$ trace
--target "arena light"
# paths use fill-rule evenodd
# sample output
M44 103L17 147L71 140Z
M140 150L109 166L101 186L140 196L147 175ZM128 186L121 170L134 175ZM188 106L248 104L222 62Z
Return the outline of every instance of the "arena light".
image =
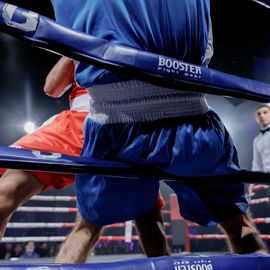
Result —
M269 9L270 9L270 0L252 0L252 1L257 3Z
M25 123L24 126L24 131L29 134L30 133L32 133L36 128L35 129L35 124L33 122L29 121Z

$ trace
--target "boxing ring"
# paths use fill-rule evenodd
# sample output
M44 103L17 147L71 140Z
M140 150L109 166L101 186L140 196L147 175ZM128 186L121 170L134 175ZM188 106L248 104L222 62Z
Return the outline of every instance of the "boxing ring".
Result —
M60 201L62 205L60 207L56 206L32 206L34 205L28 206L24 205L18 208L16 212L52 213L58 215L64 213L74 214L78 211L75 206L76 198L75 196L62 196L42 195L38 195L33 197L28 201L35 202L52 202L56 205ZM8 229L21 229L44 228L72 228L75 222L10 222L7 226ZM162 210L162 214L167 217L164 223L165 228L171 228L174 220L184 220L179 214L179 209L176 195L172 193L166 203L166 207ZM184 251L186 252L190 252L190 240L195 239L205 240L210 239L222 240L225 239L224 234L203 234L191 233L189 229L201 227L198 224L185 221L186 231L186 240ZM121 241L130 242L133 240L138 240L138 236L131 231L126 230L129 226L135 227L133 223L129 224L123 222L109 225L105 228L121 228L125 230L125 235L107 235L101 236L100 240L111 241ZM4 237L1 241L2 243L13 242L19 242L32 241L36 242L45 241L63 241L66 236L46 237L37 237L35 236L31 237ZM254 191L261 191L268 189L268 186L264 185L255 185L252 189L254 194L252 197L250 203L251 206L262 206L270 201L268 197L254 198L253 197L255 195ZM256 224L270 224L270 218L266 217L254 217L252 221ZM270 239L270 235L261 234L261 239L269 241ZM63 206L63 202L73 202L73 206L67 205ZM174 235L170 234L167 234L167 239L173 239Z
M198 269L232 269L236 266L242 269L269 269L268 256L262 255L247 255L199 256L188 256L176 256L157 258L152 263L152 259L131 259L120 262L107 263L92 263L87 265L87 269L149 269L177 269L183 269L187 270ZM31 237L4 237L2 242L11 242L15 243L31 241L40 242L58 241L60 242L64 240L65 236L36 237L38 236ZM60 226L71 228L74 223L36 223L30 222L28 223L9 223L7 228L33 228L62 227ZM59 214L68 212L73 214L77 209L64 207L59 208L47 207L37 207L34 209L31 207L22 207L18 209L18 211L27 212L35 211L36 212L44 212L49 211ZM24 265L26 261L20 261L17 266L15 261L7 265L1 264L1 267L16 267L19 269L37 268L46 267L43 269L59 269L60 265L44 264L44 263L36 265L37 258L34 265ZM206 234L191 234L189 233L186 245L187 247L193 239L199 239L202 241L209 239L216 241L224 241L224 235ZM35 196L30 200L37 201L75 201L75 196L48 196L42 195L40 196ZM126 236L115 235L111 236L105 235L101 237L101 241L123 241ZM171 209L164 211L172 216L175 209L171 199L170 202L166 202ZM107 228L118 228L127 226L123 223L108 225ZM269 219L255 218L254 221L256 223L269 222ZM256 185L253 190L263 190L267 186ZM266 240L270 240L270 235L261 235L262 239ZM138 240L138 235L131 235L131 241ZM64 265L62 269L67 266L73 269L78 269L77 266ZM189 223L187 228L191 228L198 225ZM164 222L166 227L171 226L171 224ZM173 235L167 235L168 239L172 239ZM245 259L248 258L248 265L245 265ZM258 201L254 200L253 204L258 204ZM151 262L151 268L147 265ZM128 255L123 255L124 259ZM262 264L264 268L260 268ZM106 259L108 262L108 255Z
M166 202L166 207L162 209L162 213L166 218L164 224L165 228L171 229L166 233L167 239L172 240L174 236L172 228L174 226L178 227L179 224L174 225L173 221L182 221L185 226L182 228L185 232L185 241L181 244L184 246L183 251L187 253L191 253L191 240L195 239L198 240L224 240L226 239L225 235L220 232L219 234L209 234L192 232L192 228L203 227L195 223L186 221L179 215L179 210L176 194L171 194ZM60 201L62 206L43 206L39 204L39 206L32 206L24 205L18 208L16 212L49 213L59 215L64 213L73 215L78 212L76 206L75 208L76 196L63 196L41 195L37 195L32 197L29 201L34 202L52 202L56 205ZM123 222L121 223L117 223L105 226L106 229L116 228L121 229L123 233L118 233L118 235L113 235L109 232L99 238L102 241L123 241L127 243L130 243L139 239L136 233L129 229L134 226L133 222ZM22 229L45 228L51 228L70 229L74 226L74 222L23 222L9 222L7 225L7 229ZM1 241L3 243L11 243L9 242L17 243L30 241L39 242L48 242L57 241L61 242L65 240L66 236L64 235L59 235L57 236L45 236L7 237L3 237ZM250 203L251 206L262 206L269 202L269 198L264 196L259 198L254 198L255 192L260 191L267 190L269 186L263 185L255 185L252 189L253 194ZM253 217L254 224L270 224L270 217ZM261 238L266 241L270 241L270 234L260 234ZM67 205L63 206L63 202L73 202L73 206ZM177 245L173 241L172 245Z
M180 256L168 257L165 261L163 257L161 261L159 260L155 259L154 263L160 264L160 261L163 265L158 268L150 268L152 269L171 269L171 264L173 264L174 269L192 269L192 267L195 269L228 269L226 268L220 268L219 263L215 261L215 260L220 261L225 257L226 259L225 263L226 267L231 267L239 266L237 263L235 266L235 259L239 258L251 256L224 255L226 256L187 256L179 257ZM115 266L117 268L124 266L126 261L127 263L125 270L130 268L132 263L132 269L147 269L150 267L144 265L143 262L146 261L149 263L149 259L144 259L140 258L138 259L126 260L120 264L118 262L110 263L103 263L102 265L94 263L89 264L87 269L103 269L95 267L104 267L104 269ZM38 237L29 237L14 239L16 238L10 239L4 238L3 241L8 242L10 241L17 242L32 240L37 241L47 241L51 240L56 241L63 241L65 237L64 236L60 237L59 236L54 238ZM33 197L32 200L41 200L45 201L50 200L57 200L74 201L74 196L57 196L59 197L51 196L39 196L37 197ZM52 265L44 264L40 265L40 263L37 265L29 265L25 266L25 260L23 261L19 261L20 265L16 266L20 269L26 269L23 267L29 268L36 267L34 268L45 266L52 269L59 269L57 268L52 268ZM46 225L53 226L67 226L71 228L72 224L39 224L29 223L28 226L32 227L37 226L46 227ZM124 236L103 236L102 239L108 239L111 241L117 241L120 237L124 238ZM13 223L9 223L8 227L18 228L23 226L27 227L26 224L20 224L20 225ZM6 265L1 264L2 267L13 267L18 262L12 261L12 266L10 264ZM257 257L266 257L262 255L252 255L253 259L257 260ZM114 224L109 226L118 226L116 227L125 226L121 223L119 224ZM137 236L132 236L132 239L137 239ZM24 209L24 211L30 211L30 209ZM245 268L239 268L242 269L250 269L245 266ZM239 261L239 265L243 263L242 261ZM50 211L54 211L58 209L53 209ZM166 227L170 225L165 223ZM173 258L172 262L168 261ZM253 263L250 267L254 267ZM123 259L127 256L122 256ZM140 261L140 264L135 264ZM257 261L256 263L262 264ZM147 267L148 268L143 268L143 266ZM258 269L256 268L249 268L252 269ZM67 208L62 210L68 210ZM105 256L99 256L102 258ZM215 257L213 261L212 257ZM108 256L106 258L108 261ZM262 260L261 258L258 260ZM60 267L59 265L56 266Z
M263 102L270 102L270 85L262 82L247 79L191 64L173 58L119 45L111 44L106 40L87 35L64 27L45 17L37 14L0 1L0 30L6 33L40 48L49 50L68 57L117 72L123 72L144 81L176 89L183 88L192 91L208 93L216 95L229 96ZM126 163L97 160L45 152L24 150L5 147L0 147L0 167L7 168L70 173L88 173L113 176L125 180L125 177L133 177L139 180L141 176L159 180L165 178L176 182L184 179L180 176L176 177L147 166L134 166ZM23 265L15 264L2 264L0 269L27 269L31 270L60 269L90 269L108 270L112 269L139 270L222 270L226 269L265 270L270 270L270 256L253 254L247 255L199 256L188 256L184 257L176 256L119 261L119 262L77 265L45 264L27 264ZM230 182L239 181L240 176L247 183L270 183L270 175L266 173L243 170L236 173L211 177L184 177L189 181L225 181Z

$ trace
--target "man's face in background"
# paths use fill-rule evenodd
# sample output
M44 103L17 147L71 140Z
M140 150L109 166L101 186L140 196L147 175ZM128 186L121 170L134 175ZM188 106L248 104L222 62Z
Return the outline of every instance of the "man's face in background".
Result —
M257 122L261 127L262 128L263 128L270 124L270 108L268 107L261 107L256 110L256 118Z

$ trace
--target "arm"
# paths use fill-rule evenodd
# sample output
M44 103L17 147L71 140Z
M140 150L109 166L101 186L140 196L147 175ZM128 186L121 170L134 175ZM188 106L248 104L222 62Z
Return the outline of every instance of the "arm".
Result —
M61 57L60 59L51 70L47 76L45 82L44 88L44 92L49 96L54 97L56 98L61 96L69 87L74 81L74 61L66 57Z

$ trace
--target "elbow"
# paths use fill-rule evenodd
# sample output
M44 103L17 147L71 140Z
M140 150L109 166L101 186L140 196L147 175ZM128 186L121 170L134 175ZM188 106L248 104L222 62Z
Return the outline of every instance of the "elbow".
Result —
M47 95L51 97L57 97L56 92L55 94L55 90L54 92L53 89L47 85L45 85L43 89L46 95Z
M52 80L48 81L46 79L43 89L46 95L48 95L48 96L56 98L60 96L59 90L57 86Z

